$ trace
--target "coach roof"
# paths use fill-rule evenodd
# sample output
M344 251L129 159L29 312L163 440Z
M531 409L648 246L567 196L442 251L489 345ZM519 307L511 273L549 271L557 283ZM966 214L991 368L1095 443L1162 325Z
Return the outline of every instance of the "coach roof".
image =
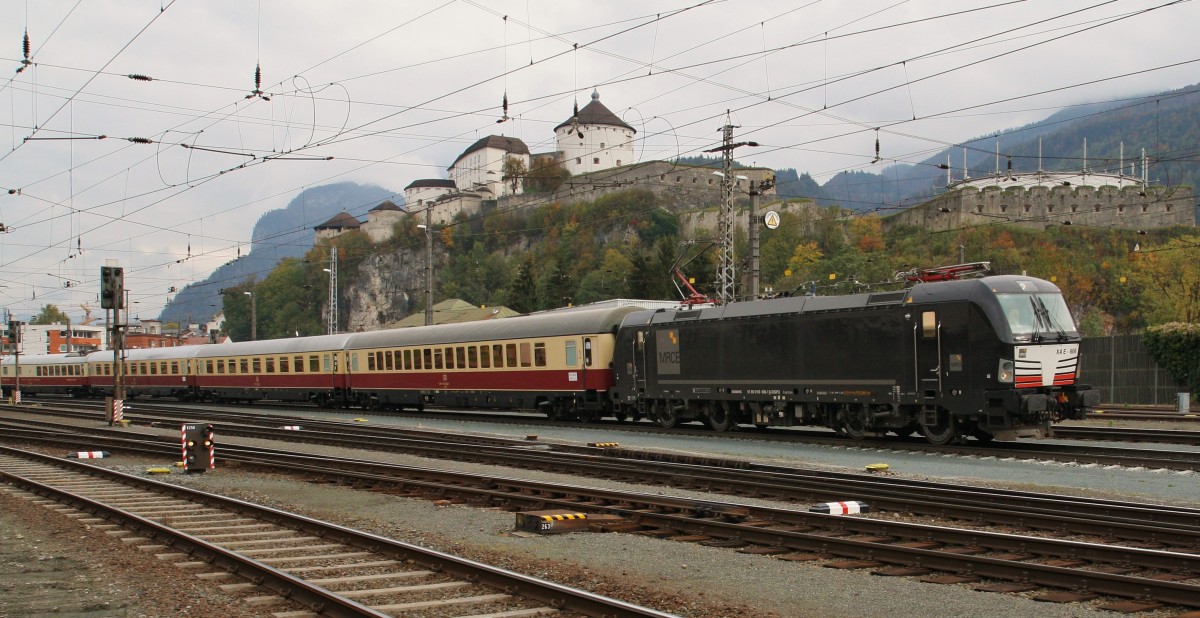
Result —
M492 320L417 327L351 334L346 349L359 349L517 339L610 333L618 326L625 315L636 310L633 306L613 308L557 311Z
M195 358L213 358L217 357L263 355L319 352L343 349L346 340L352 335L346 334L314 336L278 339L197 346L202 348Z

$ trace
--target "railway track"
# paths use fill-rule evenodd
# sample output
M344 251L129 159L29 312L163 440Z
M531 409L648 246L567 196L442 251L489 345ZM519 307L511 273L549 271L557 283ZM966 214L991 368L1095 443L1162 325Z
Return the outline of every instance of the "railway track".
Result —
M272 613L279 618L307 616L475 616L518 617L535 616L629 616L666 617L663 613L397 541L238 500L35 453L0 446L0 479L29 495L50 499L91 515L80 521L96 526L122 527L132 534L126 540L185 571L204 578L241 580L223 585L227 591L247 591L245 602L266 607L279 603L300 605Z
M1184 471L1200 471L1200 452L1151 449L1112 448L1033 441L983 444L973 440L961 444L934 446L922 440L896 438L853 440L822 430L790 430L765 432L753 430L735 434L758 440L960 455L970 456L1070 462L1089 465L1110 465ZM233 411L188 405L139 402L132 411L126 413L126 419L150 423L173 419L184 422L202 414L208 420L242 426L257 426L276 430L282 426L299 426L311 429L339 429L372 436L376 428L353 425L352 416L343 422L281 414L258 413L239 410ZM1154 443L1200 446L1200 431L1059 426L1054 429L1058 438L1079 440L1139 443ZM103 413L100 404L58 399L38 408L40 414L74 416L82 412L95 416ZM709 429L680 427L668 430L650 424L604 423L603 428L640 433L713 436ZM471 415L472 419L523 425L561 427L562 423L536 416L483 414ZM446 418L446 415L428 415L429 418Z
M1126 544L1071 541L1018 534L864 518L839 518L793 510L746 506L742 504L607 491L483 475L424 470L342 458L314 458L265 450L224 446L224 460L299 473L316 482L347 484L371 491L449 500L521 510L561 509L621 516L628 524L628 531L776 556L786 560L829 560L828 566L871 569L881 575L923 576L928 581L951 583L966 581L954 572L998 580L979 584L982 590L1008 590L1047 587L1074 590L1045 593L1048 600L1087 600L1103 593L1132 599L1111 604L1118 609L1151 597L1157 603L1200 606L1200 529L1194 524L1200 511L1101 501L1082 506L1077 498L1055 500L1049 495L1013 495L1006 506L957 504L944 494L936 504L945 516L977 522L994 520L1008 526L1032 526L1127 539ZM714 480L714 470L695 467L689 476L677 467L670 473L674 485L728 492L730 479ZM798 481L770 475L760 485L784 486ZM548 463L535 458L524 448L527 465L541 466ZM845 477L838 480L844 493L858 494ZM902 485L891 490L894 495L916 490ZM753 484L746 482L732 490L746 493ZM1094 512L1063 515L1064 508ZM734 471L759 477L764 470ZM889 504L880 493L872 504ZM451 446L444 441L436 447L447 453ZM467 451L479 451L478 445L461 445ZM143 449L161 448L151 440ZM908 497L909 502L929 499Z
M647 485L656 485L795 502L865 500L889 511L1002 525L1013 524L1047 530L1067 530L1136 542L1163 543L1167 526L1200 526L1200 509L1180 509L1112 501L864 475L763 465L743 461L632 450L532 443L519 440L446 434L438 432L338 425L329 430L315 429L284 431L273 428L219 425L218 435L323 444L329 446L406 453L432 458L511 467L543 469ZM147 443L130 444L128 430L90 431L83 443L107 449L147 449ZM81 431L77 428L36 420L27 420L15 423L1 423L9 436L37 440L40 436L21 431L25 424L44 426L53 431ZM159 440L158 449L178 450L176 437L137 436L139 440ZM1184 538L1171 542L1177 545L1200 547L1194 539ZM238 454L226 444L221 451L224 458Z

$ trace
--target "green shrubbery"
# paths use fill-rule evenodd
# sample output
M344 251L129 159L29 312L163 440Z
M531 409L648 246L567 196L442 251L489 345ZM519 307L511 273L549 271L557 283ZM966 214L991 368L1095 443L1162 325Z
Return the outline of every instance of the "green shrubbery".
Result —
M1169 372L1173 380L1184 385L1193 393L1200 392L1200 324L1193 323L1172 322L1146 328L1144 341L1156 362Z

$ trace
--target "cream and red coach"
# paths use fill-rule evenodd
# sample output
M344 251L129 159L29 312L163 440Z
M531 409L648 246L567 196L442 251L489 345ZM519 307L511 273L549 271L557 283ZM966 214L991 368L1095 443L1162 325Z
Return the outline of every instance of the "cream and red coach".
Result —
M616 329L631 307L558 311L503 319L351 334L345 346L349 369L349 387L356 404L371 408L381 407L422 408L426 406L444 406L460 408L537 409L552 418L592 419L611 414L609 390L614 382L611 364Z

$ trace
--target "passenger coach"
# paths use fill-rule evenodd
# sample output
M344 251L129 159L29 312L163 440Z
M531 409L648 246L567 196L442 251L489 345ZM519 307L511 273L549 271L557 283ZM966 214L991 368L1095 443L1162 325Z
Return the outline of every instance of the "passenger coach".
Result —
M198 398L211 401L236 400L250 402L263 399L290 401L309 401L326 406L339 405L348 399L344 353L342 349L350 335L341 334L198 346L199 350L194 357L196 394Z
M569 310L494 320L352 334L345 346L349 361L349 387L358 404L370 408L389 406L421 409L425 406L532 409L546 413L550 418L592 419L612 413L608 390L614 385L611 365L615 332L623 317L635 309L624 307L618 308Z

